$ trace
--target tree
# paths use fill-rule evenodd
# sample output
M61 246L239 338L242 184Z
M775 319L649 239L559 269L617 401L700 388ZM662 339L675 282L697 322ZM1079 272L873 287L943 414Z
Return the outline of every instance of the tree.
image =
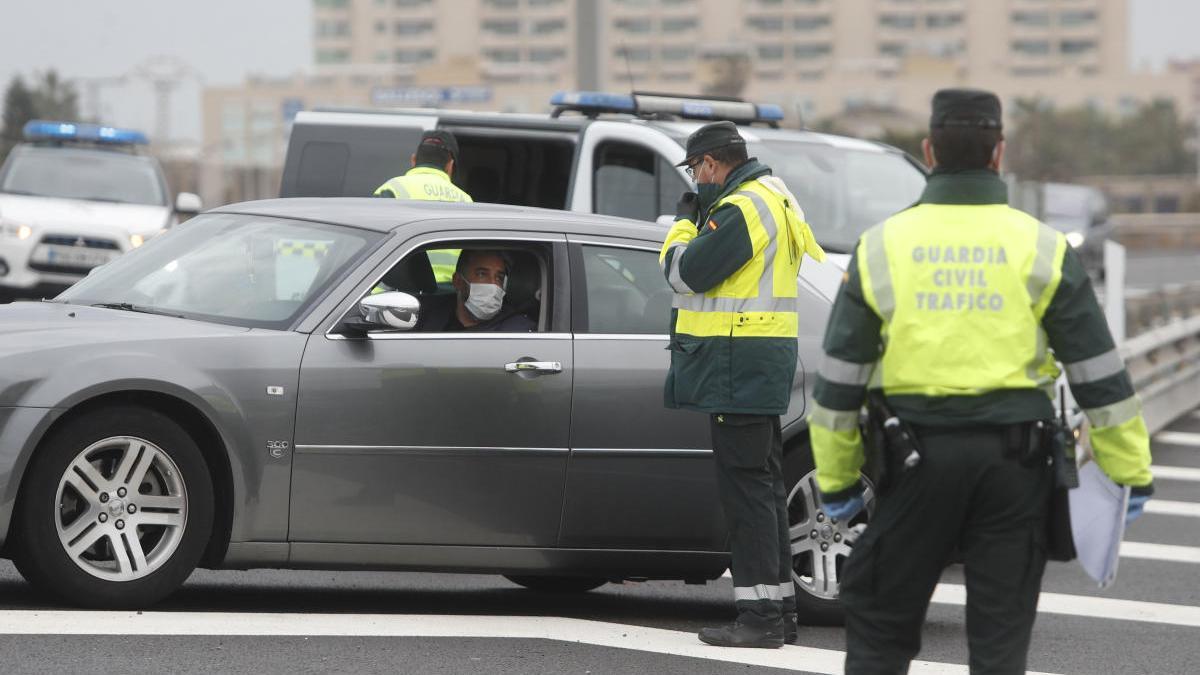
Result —
M24 126L28 121L39 118L65 120L75 120L79 118L78 95L74 87L62 81L53 69L35 78L33 86L28 86L20 75L14 76L4 95L3 125L0 129L0 162L4 159L13 146L21 140Z

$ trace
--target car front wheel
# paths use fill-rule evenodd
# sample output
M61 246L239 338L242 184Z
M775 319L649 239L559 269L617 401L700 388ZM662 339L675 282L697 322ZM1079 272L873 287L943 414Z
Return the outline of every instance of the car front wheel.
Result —
M792 576L797 596L799 622L811 625L842 625L845 617L838 596L841 570L851 551L854 538L870 518L875 508L874 489L869 479L865 478L866 488L864 493L865 509L848 521L831 520L823 513L811 450L807 445L790 452L784 459L785 476L788 486L788 511L792 558Z
M57 594L73 604L101 608L136 608L149 606L173 592L194 570L208 541L213 521L213 496L210 476L196 442L169 418L153 410L128 407L113 407L87 412L53 433L37 450L24 483L19 504L14 559L20 572L35 586Z

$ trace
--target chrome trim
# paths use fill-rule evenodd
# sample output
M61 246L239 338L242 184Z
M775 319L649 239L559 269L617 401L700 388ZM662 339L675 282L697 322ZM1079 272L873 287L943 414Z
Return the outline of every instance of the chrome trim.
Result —
M506 363L504 367L507 373L537 373L554 374L561 373L563 369L561 362L531 361L519 361L515 362Z
M575 334L574 339L582 341L630 340L651 341L669 341L670 337L668 334L615 334L588 333L584 334Z
M419 242L411 245L406 244L401 246L402 253L396 257L392 258L381 273L377 275L367 288L366 292L353 302L351 307L332 323L325 333L326 338L335 339L347 339L340 336L335 337L331 332L344 321L346 317L370 292L392 268L397 263L416 249L427 245L448 242L501 240L502 241L526 241L555 244L565 241L565 235L560 233L537 236L527 235L512 235L506 236L500 232L493 234L486 234L478 236L463 236L462 232L455 236L436 236L425 240L423 235L417 235L408 241L415 241Z
M364 336L357 336L353 337L337 334L326 334L326 339L333 340L413 340L436 339L507 340L511 339L526 340L538 339L555 340L572 340L572 335L568 333L528 333L468 332L369 333Z
M649 239L645 245L635 245L608 240L594 238L587 235L572 235L568 234L567 236L569 243L573 243L591 246L598 246L636 250L652 253L658 255L661 251L661 244L658 244L658 249L654 248L655 244L650 243ZM630 239L633 237L621 237L624 239Z
M439 446L349 446L327 445L295 445L294 452L298 455L398 455L437 456L470 456L493 455L498 453L511 454L544 455L567 455L571 451L567 448L524 448L502 447L494 448Z
M598 455L606 456L635 455L643 456L656 455L676 457L682 456L709 457L714 453L711 449L704 449L684 448L680 449L668 448L572 448L572 454L593 456Z

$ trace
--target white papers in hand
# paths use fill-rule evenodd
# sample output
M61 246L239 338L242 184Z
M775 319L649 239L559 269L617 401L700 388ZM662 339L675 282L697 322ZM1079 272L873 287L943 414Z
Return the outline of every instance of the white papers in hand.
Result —
M1120 546L1123 537L1130 487L1118 485L1106 476L1094 462L1088 462L1079 468L1079 487L1069 491L1070 512L1073 537L1079 563L1090 577L1097 581L1101 588L1108 588L1115 580L1118 566Z

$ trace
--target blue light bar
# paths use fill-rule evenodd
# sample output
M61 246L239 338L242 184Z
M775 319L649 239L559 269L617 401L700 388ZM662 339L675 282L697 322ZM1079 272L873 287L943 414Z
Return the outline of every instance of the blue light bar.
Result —
M551 98L551 105L579 110L633 113L638 109L633 96L598 92L558 92Z
M756 106L759 120L770 122L779 122L785 120L785 113L781 106L774 104L757 104Z
M141 131L82 123L38 120L27 122L23 129L23 136L28 141L80 142L116 145L145 145L149 143L148 138Z

